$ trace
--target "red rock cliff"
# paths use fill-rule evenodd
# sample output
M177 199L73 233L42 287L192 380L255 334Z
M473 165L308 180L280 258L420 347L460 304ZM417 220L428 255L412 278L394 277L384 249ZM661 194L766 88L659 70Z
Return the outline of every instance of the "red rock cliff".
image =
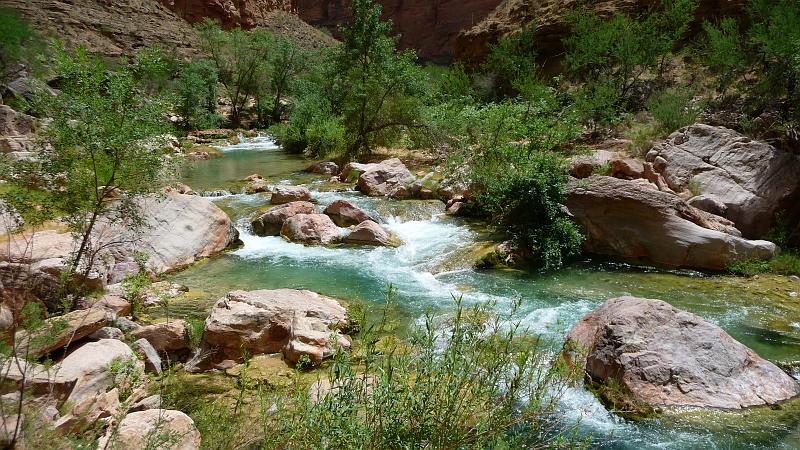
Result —
M503 1L501 0L377 0L383 7L383 17L394 22L395 31L402 34L400 44L402 48L415 48L422 59L440 62L450 61L457 35L463 30L471 28L479 23ZM339 24L346 23L350 17L350 0L292 0L292 9L296 11L303 20L315 26L323 26L334 31Z

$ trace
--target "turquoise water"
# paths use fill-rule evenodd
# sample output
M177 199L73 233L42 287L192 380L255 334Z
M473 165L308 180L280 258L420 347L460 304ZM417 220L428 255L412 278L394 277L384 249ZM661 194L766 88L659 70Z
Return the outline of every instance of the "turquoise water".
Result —
M378 306L383 303L388 284L397 287L396 313L402 321L416 321L426 310L445 311L452 306L452 297L459 294L467 303L490 302L503 312L518 298L524 300L520 318L530 331L559 343L574 322L608 298L625 294L662 299L716 323L764 357L780 364L792 365L800 361L800 307L796 298L789 296L792 289L800 291L800 284L782 278L751 280L707 275L691 271L673 272L592 260L581 261L561 270L545 274L514 271L473 271L467 248L486 239L486 233L480 225L441 215L443 205L431 202L406 202L365 197L354 191L334 192L322 179L298 172L309 163L301 158L285 154L264 138L225 148L225 157L184 167L183 180L197 191L225 189L240 193L240 179L257 172L273 183L304 183L311 188L320 210L336 199L347 198L367 210L401 238L404 244L397 248L306 247L275 237L258 237L249 233L249 219L255 210L267 204L268 196L235 194L214 200L236 221L244 246L175 275L177 281L189 286L191 299L174 306L183 314L204 317L212 303L230 289L298 288L312 290L348 301ZM608 413L589 392L579 386L569 390L560 403L565 419L580 423L581 431L590 436L597 447L626 449L751 448L800 448L800 412L783 411L736 414L707 414L679 420L630 423Z

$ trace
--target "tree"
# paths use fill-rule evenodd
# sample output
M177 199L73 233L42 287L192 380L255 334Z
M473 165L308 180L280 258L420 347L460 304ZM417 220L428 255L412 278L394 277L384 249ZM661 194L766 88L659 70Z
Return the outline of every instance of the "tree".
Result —
M269 79L269 87L271 90L273 99L270 120L274 123L280 122L283 109L281 102L282 98L289 93L291 85L291 81L299 75L305 68L305 59L307 56L298 47L295 43L288 39L284 38L277 38L275 45L275 49L271 55L271 65L272 69Z
M40 134L40 147L36 161L15 165L16 186L5 197L12 206L22 211L40 209L42 204L51 206L50 211L61 218L75 234L78 247L72 258L70 271L71 275L88 276L98 252L120 242L99 242L93 234L100 223L125 227L133 231L141 226L141 215L135 199L157 189L165 168L165 160L153 143L154 138L168 131L165 115L170 106L163 98L144 95L134 76L135 67L124 67L112 72L101 59L89 56L85 48L80 47L73 52L56 49L55 56L56 71L60 74L60 94L55 96L45 93L37 97L37 107L53 120ZM38 197L15 195L17 191L38 192Z
M341 28L342 42L335 52L329 70L329 77L335 81L332 92L334 111L342 115L347 135L347 157L352 158L370 150L379 134L405 127L419 127L419 97L424 90L424 74L416 64L413 51L398 52L395 47L397 38L389 36L391 23L380 20L381 7L370 0L354 0L352 6L353 22Z
M184 64L176 81L176 88L179 98L179 110L187 127L191 129L213 128L220 125L220 119L216 113L218 73L213 62L206 59L200 59Z
M498 43L490 45L490 51L483 65L484 70L494 75L495 88L500 96L513 96L519 92L513 85L525 78L535 77L537 72L536 58L537 54L535 39L535 29L532 24L525 28L500 39Z
M272 34L268 30L256 29L248 32L238 28L228 31L223 30L214 22L207 18L196 26L203 48L211 57L219 76L219 80L231 102L231 112L230 121L233 126L238 126L241 122L241 115L250 97L257 94L259 85L265 81L269 72L269 56L274 42Z

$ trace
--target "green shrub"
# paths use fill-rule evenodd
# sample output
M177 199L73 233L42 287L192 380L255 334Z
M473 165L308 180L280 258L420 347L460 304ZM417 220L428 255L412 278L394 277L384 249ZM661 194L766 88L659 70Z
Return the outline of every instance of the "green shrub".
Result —
M570 430L560 431L548 417L570 380L574 380L574 372L559 361L552 361L543 342L526 334L513 317L499 317L493 314L491 305L466 308L457 300L455 314L443 322L427 315L424 325L412 331L407 341L377 339L383 328L372 326L363 335L362 346L352 355L342 352L336 354L328 372L328 380L333 388L311 399L308 388L302 387L288 400L278 397L276 413L263 417L265 434L264 448L349 448L372 449L427 448L501 448L576 447Z
M535 37L535 28L532 24L523 29L500 39L498 43L489 45L489 53L482 67L484 71L492 75L494 79L494 90L499 97L507 97L515 95L519 92L514 85L522 79L536 77L538 68L536 61L537 53Z
M777 255L768 261L756 260L741 260L730 263L725 269L732 274L751 277L756 275L763 274L793 275L800 276L800 255L789 252L785 252Z
M306 131L307 145L305 152L311 156L316 156L328 158L333 158L341 156L346 149L345 129L342 124L340 119L332 116L311 124Z
M184 120L186 127L190 129L205 129L218 128L222 123L222 117L216 114L218 73L212 61L202 59L189 62L182 67L176 82L176 89L179 99L179 111Z
M662 131L668 134L696 122L702 109L697 105L692 103L693 95L690 91L666 91L650 97L646 103L646 110L660 123Z

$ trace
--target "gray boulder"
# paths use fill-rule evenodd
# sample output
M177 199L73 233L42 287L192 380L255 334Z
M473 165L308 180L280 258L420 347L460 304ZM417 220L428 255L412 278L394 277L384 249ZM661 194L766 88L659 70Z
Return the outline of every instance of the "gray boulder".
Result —
M743 235L748 238L764 237L773 225L775 212L787 207L793 215L800 213L800 156L776 148L766 143L753 140L730 129L700 124L695 124L675 132L664 142L654 147L647 155L647 159L661 173L671 189L677 192L692 189L699 189L701 194L713 195L726 206L725 217L734 222Z
M411 194L411 185L416 179L402 162L397 158L393 158L381 162L369 168L359 176L357 188L369 196L385 196L397 198L408 198Z
M593 176L582 180L570 181L565 205L572 216L581 226L585 234L584 250L593 253L648 261L669 266L719 270L725 268L728 263L741 259L768 259L778 251L772 242L742 239L730 221L691 207L675 195L653 189L644 189L637 183L611 177Z
M582 318L569 333L564 354L571 362L584 366L587 374L595 382L618 389L621 394L630 397L635 402L657 407L691 407L733 409L772 405L800 395L800 387L794 379L773 364L761 358L753 351L732 338L720 328L691 313L677 309L663 301L630 297L612 298Z

